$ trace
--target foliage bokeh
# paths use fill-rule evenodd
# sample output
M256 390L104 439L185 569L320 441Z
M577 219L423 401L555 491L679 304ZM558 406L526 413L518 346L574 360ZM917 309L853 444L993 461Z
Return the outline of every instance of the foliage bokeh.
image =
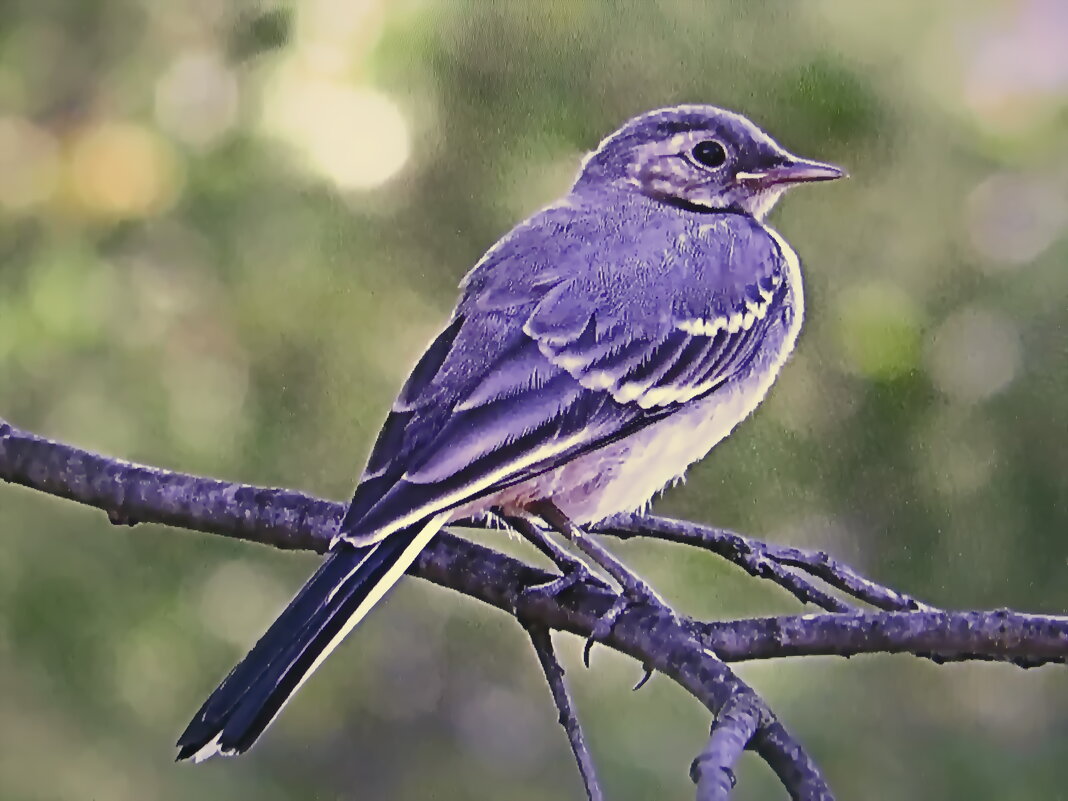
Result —
M798 352L762 409L656 509L835 553L886 582L942 605L1064 612L1068 606L1068 269L1068 9L1058 0L955 2L507 2L403 0L148 4L125 0L4 1L0 3L0 414L27 429L134 460L345 498L387 405L422 346L448 315L458 280L500 233L565 190L582 154L632 113L679 102L711 102L746 112L796 152L846 165L850 181L791 194L773 221L805 259L809 317ZM251 755L196 767L172 764L171 742L218 678L243 654L316 562L310 557L151 528L126 530L56 500L3 486L0 500L0 798L24 798L508 798L578 797L579 783L525 635L503 617L423 583L407 582L320 672ZM884 658L792 660L740 668L811 748L842 797L872 799L1066 797L1060 768L1068 758L1068 691L1064 671ZM600 650L587 673L564 640L571 680L610 798L689 797L686 767L701 745L708 721L700 708L664 681L629 694L635 666ZM789 611L791 600L704 555L636 542L616 549L684 611L708 617ZM775 797L771 777L751 764L736 796ZM496 533L493 544L531 554Z

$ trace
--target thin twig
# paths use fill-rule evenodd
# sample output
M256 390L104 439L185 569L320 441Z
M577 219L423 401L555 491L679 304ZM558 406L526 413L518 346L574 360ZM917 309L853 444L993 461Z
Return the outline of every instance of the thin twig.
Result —
M605 521L596 528L596 532L626 539L641 536L690 545L716 554L739 566L751 576L768 580L780 586L803 603L811 603L829 612L845 612L854 609L849 604L823 590L804 577L785 567L767 555L760 542L726 530L657 517L619 516Z
M856 599L888 611L932 610L936 608L867 578L823 552L811 552L800 549L772 544L725 529L655 516L621 515L609 519L597 527L597 532L622 538L649 537L694 546L714 553L741 567L752 576L769 580L781 586L804 603L812 603L830 612L851 612L854 607L826 592L792 569L799 569Z
M798 568L826 582L833 587L884 611L934 611L938 608L925 603L909 595L877 583L863 576L853 569L822 551L811 552L789 546L761 543L769 557L783 565Z
M566 685L564 671L556 656L549 629L543 626L524 623L552 694L553 699L559 714L558 721L566 732L585 790L588 801L603 801L604 795L597 778L592 756L586 744L582 728L575 712L570 694Z
M711 726L709 740L704 750L691 764L690 775L697 787L696 801L724 801L728 798L736 783L734 767L757 730L760 720L761 710L748 698L735 697L727 703Z

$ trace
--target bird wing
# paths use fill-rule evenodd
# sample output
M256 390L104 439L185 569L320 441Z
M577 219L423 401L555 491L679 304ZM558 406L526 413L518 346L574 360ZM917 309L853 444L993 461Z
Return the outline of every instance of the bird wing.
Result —
M443 509L458 506L554 468L586 452L618 440L674 412L751 367L768 335L788 325L789 308L784 257L776 241L753 219L737 214L710 215L709 223L681 228L647 220L636 240L621 229L587 231L580 215L530 222L499 244L464 282L465 294L453 317L414 368L381 431L339 535L363 545ZM631 264L617 262L615 253L646 254ZM533 247L533 242L553 242L548 252Z

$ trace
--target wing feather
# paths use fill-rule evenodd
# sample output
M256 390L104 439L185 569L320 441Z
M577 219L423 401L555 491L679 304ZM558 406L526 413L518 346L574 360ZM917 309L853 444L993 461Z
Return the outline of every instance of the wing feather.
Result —
M452 320L416 366L384 426L342 527L342 536L363 545L436 512L500 490L630 434L677 411L686 402L709 393L747 369L758 358L762 341L790 315L782 252L774 240L756 222L735 214L708 223L709 237L703 262L669 248L622 280L619 268L602 270L572 237L558 257L583 260L584 268L564 269L558 264L530 266L535 250L504 239L465 281L465 296ZM665 243L677 235L659 232Z

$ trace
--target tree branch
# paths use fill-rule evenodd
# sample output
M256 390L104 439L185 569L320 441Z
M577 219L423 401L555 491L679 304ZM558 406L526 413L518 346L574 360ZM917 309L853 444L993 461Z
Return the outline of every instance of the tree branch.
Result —
M557 658L553 647L550 630L542 626L530 625L524 623L551 691L555 705L559 713L558 721L565 730L583 782L588 801L603 801L604 796L598 780L591 754L586 744L582 728L574 709L573 703L566 685L564 671Z
M1033 615L1001 609L988 611L858 612L854 613L777 617L694 623L701 642L727 662L795 656L835 655L846 657L868 653L906 653L940 662L975 660L1012 662L1023 668L1068 661L1068 617Z
M268 489L186 475L111 459L29 434L0 421L0 479L102 509L113 522L130 525L142 522L161 523L270 544L281 548L326 551L345 507L286 490ZM592 582L583 582L553 598L523 590L552 580L551 574L442 531L421 554L409 572L497 606L529 624L562 629L588 638L617 596ZM753 691L695 639L689 626L668 607L632 606L618 617L604 643L677 681L715 715L734 695L750 696L762 704ZM787 775L826 789L824 780L798 743L779 726L782 735L769 743L765 757L794 798L807 799L822 796L797 794L797 787L787 785ZM778 723L768 712L769 725Z
M868 603L919 610L797 616L701 623L677 616L669 607L630 605L618 618L603 643L672 678L717 716L735 720L737 710L760 710L759 722L748 743L775 771L793 799L831 799L830 791L814 763L758 696L722 662L801 655L906 652L941 660L968 659L1006 660L1028 665L1068 658L1068 617L1024 615L1004 610L989 612L941 612L867 579L824 555L772 546L729 532L656 517L613 520L603 531L621 536L649 536L705 548L794 590L802 600L819 600L798 570ZM111 459L25 433L0 420L0 479L101 509L116 523L155 522L288 548L324 552L344 512L344 506L285 489L269 489L187 475ZM581 581L553 598L523 590L553 580L553 574L443 531L412 566L411 573L498 607L530 626L562 630L588 638L618 596L598 584ZM723 722L715 747L717 765L730 756L744 728ZM799 578L793 585L783 580L785 573Z

